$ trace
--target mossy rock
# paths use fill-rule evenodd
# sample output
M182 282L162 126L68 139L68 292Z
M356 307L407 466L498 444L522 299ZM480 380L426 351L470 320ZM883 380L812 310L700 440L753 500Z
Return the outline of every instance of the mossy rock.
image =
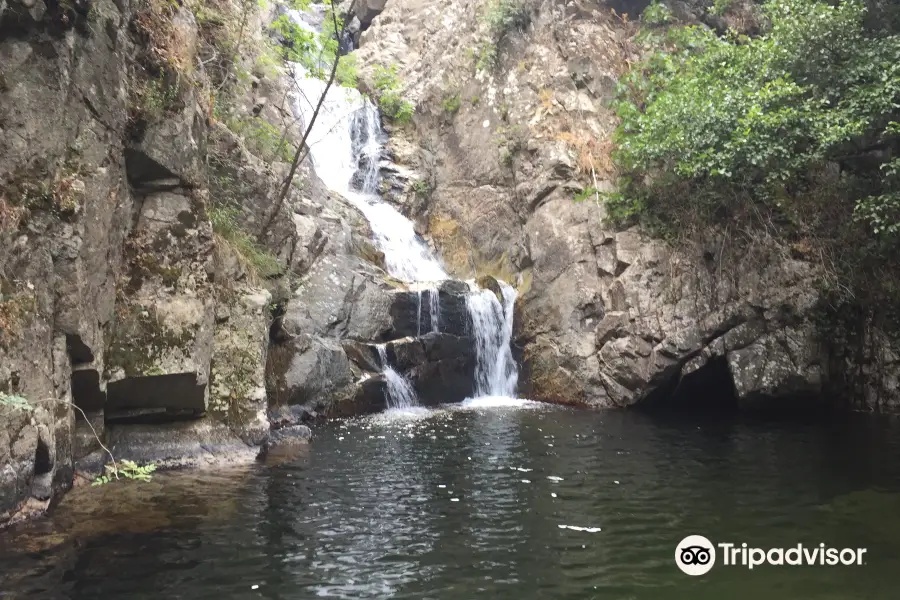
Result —
M476 282L481 289L485 289L491 291L497 298L501 305L503 304L503 296L502 289L496 278L490 275L484 275L479 277Z
M385 254L376 248L372 243L367 240L361 239L354 237L354 253L362 259L376 266L381 269L386 271Z

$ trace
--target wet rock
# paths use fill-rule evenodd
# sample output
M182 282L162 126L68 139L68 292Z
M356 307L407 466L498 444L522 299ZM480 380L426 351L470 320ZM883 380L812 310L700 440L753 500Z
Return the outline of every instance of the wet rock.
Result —
M390 342L386 345L386 352L389 364L399 371L404 372L415 366L423 364L426 360L426 354L422 343L419 338L408 337Z
M278 429L272 432L261 449L262 456L279 446L288 445L307 444L309 439L312 435L310 428L305 425L290 425Z
M393 325L392 337L416 336L431 331L431 298L432 290L424 290L420 292L410 291L397 291L393 293L390 309ZM468 314L466 298L471 291L464 282L449 283L444 281L440 286L438 294L440 331L459 336L466 336L468 327Z
M290 341L270 348L267 370L270 403L275 404L300 405L310 403L328 403L339 398L353 379L349 361L340 344L335 340L306 335L302 335Z
M283 405L270 408L268 413L268 417L272 430L304 424L314 419L316 415L312 413L304 406L295 405L291 406Z
M119 460L126 459L142 464L154 463L161 469L233 464L251 461L257 457L258 450L247 445L224 424L212 419L202 419L193 421L158 424L110 425L107 434L107 444L113 455Z
M100 448L100 441L103 437L105 433L104 411L100 410L91 412L85 412L87 419L80 412L76 412L75 421L75 429L73 443L73 458L77 460Z
M275 430L265 443L260 449L258 459L264 461L269 466L292 461L303 455L308 449L309 440L312 435L310 428L304 425L292 425Z
M421 338L421 342L426 360L431 361L438 361L453 358L474 356L475 348L471 337L456 336L451 334L430 332Z
M364 371L379 372L382 367L376 347L371 344L367 344L353 340L343 340L341 344L350 361Z
M375 375L365 375L362 380L355 382L346 394L325 406L323 415L330 418L347 417L369 414L382 411L387 408L386 393L386 383L382 374Z
M474 396L474 361L461 357L422 365L409 373L418 396L424 406L437 406L441 404L458 403L469 397Z
M477 278L477 285L482 289L490 290L497 298L502 306L503 298L502 289L498 281L493 276L488 275Z

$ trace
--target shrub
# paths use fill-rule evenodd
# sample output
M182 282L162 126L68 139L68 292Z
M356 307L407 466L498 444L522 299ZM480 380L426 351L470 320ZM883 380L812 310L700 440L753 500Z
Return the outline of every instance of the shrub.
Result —
M152 474L157 469L156 464L139 465L133 461L127 460L122 460L115 464L105 466L106 474L99 476L92 482L92 486L97 486L106 484L121 478L138 481L149 482L152 478Z
M146 119L155 120L160 118L166 113L174 109L178 99L178 91L176 86L168 83L163 75L140 83L136 84L132 93L132 102L131 109L132 117L140 117Z
M446 97L442 102L441 106L444 111L450 114L455 114L460 109L461 103L458 93L453 95Z
M288 14L283 14L272 22L271 28L277 33L281 41L280 51L284 60L299 63L311 70L320 67L316 63L318 46L315 34L303 28L291 19Z
M416 195L423 198L428 196L431 191L430 185L426 180L422 179L417 179L412 184L412 188Z
M531 22L531 13L524 0L496 0L490 6L484 18L493 39L497 42L513 30L525 30Z
M593 187L587 187L583 191L576 193L573 199L576 202L581 202L593 198L597 197L598 193L597 189Z
M618 221L641 221L665 233L702 232L717 224L725 231L738 232L748 245L761 238L790 249L815 245L805 256L816 256L836 294L870 298L889 293L900 231L900 12L895 4L872 0L766 0L762 8L767 18L763 32L753 39L730 32L721 36L700 27L672 27L650 33L646 58L620 81L615 108L620 120L613 157L619 173L617 192L606 197L611 218Z
M248 150L257 157L267 160L279 160L283 162L291 162L293 157L292 148L285 138L284 133L261 117L252 117L243 119L235 118L229 118L226 123L229 129L243 138Z
M483 22L487 25L488 37L480 46L478 52L477 69L482 70L488 70L494 67L496 63L498 48L505 38L512 32L517 30L524 31L531 22L531 13L525 0L494 0L488 7L483 17Z
M283 270L277 258L264 248L248 233L241 226L242 218L239 210L233 207L221 206L213 206L208 209L208 214L214 230L221 240L230 245L239 256L243 258L247 266L256 274L264 278L274 277L280 274Z
M403 98L400 92L402 85L399 79L397 65L384 66L376 64L374 72L374 84L379 106L383 115L389 119L402 123L410 122L415 109L410 102Z
M641 21L646 24L651 26L664 25L672 21L672 11L664 4L658 2L654 2L645 9L641 15ZM715 1L719 2L722 0L717 0Z
M734 0L714 0L713 6L709 12L715 15L723 15L730 9L732 5Z
M891 202L900 189L885 158L872 155L873 150L898 147L900 136L893 126L900 118L900 37L896 33L866 26L867 6L859 0L843 0L835 6L819 0L768 0L764 6L771 25L763 35L753 39L732 35L719 38L707 30L692 27L671 29L652 55L623 80L616 108L622 123L617 131L615 160L624 174L615 212L626 215L639 206L663 212L672 192L684 183L713 193L695 194L695 201L721 204L748 192L754 200L776 206L786 203L792 191L807 185L811 169L832 160L841 166L846 193L857 201L860 216L896 214ZM873 229L882 234L883 225Z

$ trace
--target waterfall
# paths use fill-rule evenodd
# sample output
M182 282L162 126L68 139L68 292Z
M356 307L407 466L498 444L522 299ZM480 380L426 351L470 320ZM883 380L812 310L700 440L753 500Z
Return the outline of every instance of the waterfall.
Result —
M382 372L385 377L387 388L387 398L388 408L404 409L418 406L418 401L416 393L409 381L393 369L389 364L386 352L386 346L380 343L377 347L382 368Z
M371 226L376 244L384 254L387 271L399 280L407 282L444 280L449 277L439 262L432 254L409 220L378 196L379 172L385 138L377 108L356 90L334 85L329 89L308 140L312 162L316 173L329 188L339 193L361 210ZM298 90L295 100L295 110L304 122L309 122L315 109L315 105L325 89L325 82L310 76L302 65L292 64L293 74ZM302 19L302 13L291 13L294 19Z
M518 374L516 365L512 355L510 343L512 338L514 305L517 294L513 288L504 282L500 282L503 301L502 304L491 290L479 289L467 297L467 306L476 342L476 357L475 392L477 397L515 397Z
M375 243L385 256L385 266L390 275L409 284L418 294L418 334L422 333L422 292L427 291L431 332L438 332L440 328L439 292L435 283L450 278L442 265L415 230L412 223L379 195L380 167L385 158L384 146L388 138L381 127L378 109L356 90L335 86L328 90L308 140L310 156L315 172L328 187L344 197L361 211L371 226ZM490 291L475 288L467 301L477 352L476 379L476 396L514 396L517 377L516 366L510 349L515 291L507 284L501 283L503 303ZM325 88L325 82L310 76L303 66L295 64L291 66L298 91L294 105L297 116L308 123ZM417 405L415 393L409 382L388 365L384 347L379 346L383 372L388 384L389 403L392 408ZM305 13L290 11L291 18L302 27L315 31L319 25ZM321 7L314 5L314 10L321 13Z
M437 287L431 287L429 290L429 310L431 326L431 331L436 333L440 331L440 312L439 291Z
M420 288L417 292L417 337L421 337L421 328L422 296L422 291Z

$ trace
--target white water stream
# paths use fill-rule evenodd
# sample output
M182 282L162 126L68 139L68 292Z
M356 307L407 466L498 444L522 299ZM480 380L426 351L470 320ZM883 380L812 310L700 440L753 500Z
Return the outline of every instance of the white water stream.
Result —
M513 329L513 321L514 305L517 294L513 288L504 282L500 282L503 300L502 304L491 290L477 290L467 297L467 306L473 325L473 332L475 336L477 358L475 378L476 388L476 397L515 397L518 374L510 345Z
M436 283L450 278L442 265L430 251L409 220L379 196L380 169L386 137L381 127L377 108L356 90L335 85L329 89L309 137L310 156L316 173L329 188L340 194L360 209L369 222L377 245L384 254L387 271L394 277L411 284L418 292L420 324L423 292L428 294L431 331L440 331L439 295ZM470 284L474 291L467 301L474 336L477 340L476 397L515 396L517 372L510 348L515 290L502 282L503 303L491 292ZM295 104L296 113L308 123L327 84L309 76L305 68L295 63L292 73L298 89ZM414 391L406 379L389 366L383 347L378 347L392 408L417 405ZM304 13L292 12L291 17L304 28L315 30L304 19Z
M377 347L382 368L382 372L385 377L388 395L387 402L389 409L405 409L418 406L418 400L415 391L409 381L389 365L385 345L380 343Z

